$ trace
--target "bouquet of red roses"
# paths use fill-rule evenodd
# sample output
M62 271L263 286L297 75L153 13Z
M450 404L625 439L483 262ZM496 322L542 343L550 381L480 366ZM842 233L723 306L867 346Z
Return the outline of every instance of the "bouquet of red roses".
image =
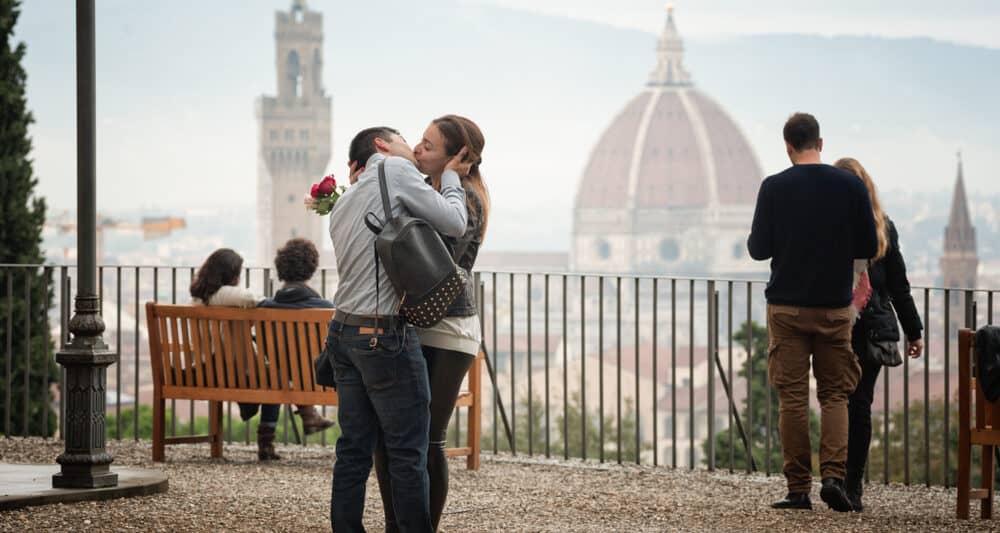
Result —
M312 185L310 193L306 194L304 198L304 203L307 209L313 210L320 215L326 215L330 213L336 202L346 190L345 186L338 186L332 174L325 177L318 183Z

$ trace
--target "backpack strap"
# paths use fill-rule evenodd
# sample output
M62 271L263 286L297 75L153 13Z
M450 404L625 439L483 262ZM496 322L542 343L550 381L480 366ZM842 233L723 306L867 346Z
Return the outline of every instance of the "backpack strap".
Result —
M386 159L382 159L378 165L378 174L381 197L386 223L392 218L386 177L385 166Z

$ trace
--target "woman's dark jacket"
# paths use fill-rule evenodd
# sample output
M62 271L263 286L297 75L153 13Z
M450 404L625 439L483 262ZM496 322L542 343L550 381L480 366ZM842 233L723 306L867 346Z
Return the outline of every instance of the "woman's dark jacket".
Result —
M287 309L320 308L334 308L334 304L309 287L303 284L294 283L285 285L275 293L273 298L264 299L257 307Z
M467 201L467 227L463 236L457 239L449 237L443 237L445 243L451 252L458 266L466 271L468 275L468 281L465 288L456 298L449 307L447 311L447 317L461 317L477 315L476 294L476 286L471 272L475 263L482 240L482 231L484 220L484 202L475 189L468 187L463 183Z
M872 288L871 298L854 327L852 333L852 345L856 354L863 355L867 350L867 339L900 341L897 320L901 325L908 341L920 340L923 327L919 314L911 294L905 263L899 247L897 230L891 220L887 218L888 232L888 247L884 257L869 266L868 272Z

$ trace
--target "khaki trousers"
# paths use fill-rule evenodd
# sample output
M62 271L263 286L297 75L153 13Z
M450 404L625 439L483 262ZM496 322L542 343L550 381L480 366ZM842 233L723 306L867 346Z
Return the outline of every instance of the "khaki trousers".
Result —
M836 309L769 305L767 311L770 343L768 361L769 382L777 389L779 400L779 428L784 460L783 470L790 493L808 493L811 489L811 447L809 429L809 382L810 354L817 387L817 397L821 407L821 430L819 454L821 476L844 479L848 437L848 396L854 392L860 378L860 365L851 348L852 315L850 307Z

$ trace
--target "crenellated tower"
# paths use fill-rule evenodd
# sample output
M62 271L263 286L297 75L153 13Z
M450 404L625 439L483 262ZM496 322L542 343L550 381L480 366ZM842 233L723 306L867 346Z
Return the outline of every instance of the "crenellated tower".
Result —
M322 14L308 9L305 0L294 0L289 11L275 13L275 40L276 96L260 96L255 104L258 124L258 264L270 267L277 249L289 238L302 237L310 239L321 249L324 241L323 220L303 207L303 195L309 192L310 185L321 180L331 155L332 99L324 92L322 76L323 52Z

